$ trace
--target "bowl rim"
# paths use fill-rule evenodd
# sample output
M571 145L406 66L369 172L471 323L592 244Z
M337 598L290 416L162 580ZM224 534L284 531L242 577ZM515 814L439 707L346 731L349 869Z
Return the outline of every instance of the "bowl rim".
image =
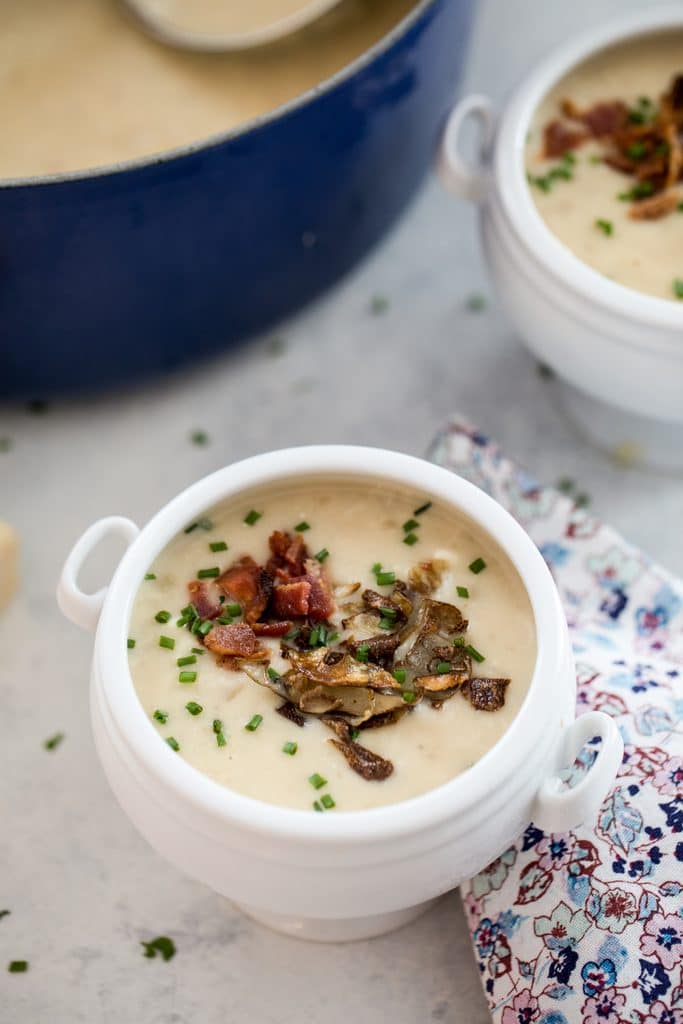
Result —
M683 326L683 303L647 294L611 280L580 259L547 225L534 202L526 176L525 163L526 138L530 122L539 104L552 88L572 69L601 51L642 36L654 35L669 28L683 30L683 7L669 3L641 12L629 12L574 36L567 42L551 51L520 83L503 109L500 126L494 149L493 164L497 193L507 219L521 243L548 275L560 281L563 287L622 320L636 320L652 328L680 331Z
M95 641L94 675L110 719L129 754L173 795L225 824L240 825L252 832L321 844L367 840L403 835L444 823L490 797L503 770L510 772L528 756L529 733L546 725L543 709L565 704L553 698L553 685L564 685L563 672L568 650L568 634L556 587L542 556L525 531L501 505L479 488L449 470L410 455L362 446L322 445L283 449L258 455L222 468L187 488L155 514L124 554L108 590ZM499 740L469 769L444 784L418 796L386 806L320 817L307 810L283 807L241 794L211 779L170 750L146 714L137 695L128 666L126 639L132 606L142 578L157 555L184 526L223 500L265 484L314 476L383 479L431 496L469 517L495 541L516 568L527 593L535 620L537 656L530 684L519 711Z
M102 178L152 168L214 149L226 143L244 138L311 105L363 71L377 59L384 55L426 15L429 9L441 4L444 0L416 0L414 7L368 49L334 73L288 101L244 123L222 132L218 132L195 141L128 160L114 162L80 170L40 175L0 178L0 190L23 187L56 185Z

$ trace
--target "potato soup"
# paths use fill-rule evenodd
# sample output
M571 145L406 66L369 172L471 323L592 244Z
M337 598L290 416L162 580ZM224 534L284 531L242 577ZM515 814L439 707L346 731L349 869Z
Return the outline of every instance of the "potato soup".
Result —
M197 769L231 790L277 805L326 812L373 808L417 796L456 777L486 753L506 731L525 698L536 660L535 621L525 589L509 559L481 528L445 504L391 483L319 478L251 491L223 503L191 523L161 552L138 587L129 628L129 666L139 699L161 741Z
M683 32L677 31L642 38L608 48L576 67L555 86L537 109L527 141L526 164L531 190L539 213L553 233L584 262L612 280L637 291L675 301L683 301Z
M348 0L307 29L277 44L243 54L198 54L175 49L152 40L116 0L24 0L3 5L0 38L0 121L4 133L0 154L0 179L77 171L143 157L198 141L240 126L279 107L332 76L376 43L415 5L416 0Z

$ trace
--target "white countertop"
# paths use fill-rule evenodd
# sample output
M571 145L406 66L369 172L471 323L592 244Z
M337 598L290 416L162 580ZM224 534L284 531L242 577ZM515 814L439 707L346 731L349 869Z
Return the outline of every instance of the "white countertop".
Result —
M0 516L16 525L23 537L23 591L1 622L0 907L12 910L0 923L0 1021L4 1024L225 1024L341 1024L347 1020L415 1024L431 1021L483 1024L488 1017L456 896L448 897L411 928L374 941L345 946L311 946L267 932L161 861L137 834L114 802L95 755L88 724L87 685L91 638L62 622L54 602L54 584L66 550L87 524L106 513L122 513L142 522L184 485L225 463L268 448L315 441L365 442L422 454L443 418L456 408L466 414L545 480L571 475L592 497L593 508L664 563L682 572L683 483L613 467L583 442L558 409L550 389L510 330L492 297L483 313L467 312L465 299L471 293L491 294L479 252L474 212L430 183L388 240L331 294L275 332L286 346L280 355L271 354L272 336L136 393L85 402L55 403L42 415L0 406L0 436L11 436L14 448L0 457ZM500 98L530 63L567 34L626 7L640 8L638 0L552 0L481 0L466 86ZM161 934L173 936L179 950L172 963L143 959L139 942ZM187 442L192 427L208 430L212 443L200 448ZM13 958L31 961L27 975L8 975L4 965ZM386 295L390 308L380 317L368 312L373 294ZM52 754L43 750L42 741L62 729L65 740Z

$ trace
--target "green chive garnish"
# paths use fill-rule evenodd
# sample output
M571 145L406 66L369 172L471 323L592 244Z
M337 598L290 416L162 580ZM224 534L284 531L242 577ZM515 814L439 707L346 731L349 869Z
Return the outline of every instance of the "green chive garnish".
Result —
M411 704L415 702L416 698L416 693L412 691L403 691L402 696L404 702Z
M673 292L676 298L680 300L683 299L683 279L675 279L673 282Z
M217 541L215 542L210 542L209 545L210 550L215 553L224 551L228 550L228 544L224 541Z
M416 529L420 524L416 519L412 518L403 523L402 528L404 532L409 533Z
M163 724L166 724L169 714L168 712L158 709L156 709L153 714L153 719Z
M212 727L216 738L217 745L220 747L227 745L227 741L223 733L223 725L222 721L214 718Z
M364 663L368 662L369 652L369 644L362 644L357 647L354 657L358 661Z
M350 738L353 742L354 741L358 739L360 735L360 729L356 728L354 728L350 730Z
M197 659L196 655L189 655L178 658L176 663L178 667L182 667L196 663Z
M478 574L486 568L486 563L483 558L479 557L469 564L469 569L474 575Z
M152 580L156 580L156 575L150 572L145 574L144 579L144 580L148 581Z
M234 620L232 616L222 616L218 618L217 617L216 622L221 625L228 625L232 624Z
M267 674L272 681L277 681L280 677L280 675L273 667L269 666L267 670Z
M478 650L471 645L467 645L465 649L476 662L480 663L485 660L485 656L481 654Z
M204 620L194 631L198 634L205 637L210 632L213 627L213 622L210 620Z
M286 754L291 756L295 755L298 749L298 742L288 741L282 746L282 751Z
M412 546L418 542L418 536L415 532L407 534L403 539L403 541L407 546Z
M405 684L406 676L406 670L403 668L397 668L392 671L392 675L395 680L401 685Z
M8 973L23 973L27 972L29 966L28 961L24 960L14 960L9 963L8 968Z
M469 598L469 591L467 587L463 586L457 586L456 589L458 596L462 598Z
M319 628L313 628L310 632L308 642L309 647L314 647L318 646L319 640Z
M159 646L166 649L173 650L175 646L175 639L164 635L160 635L159 640Z
M318 773L316 772L307 779L314 789L318 790L326 785L327 785L327 780Z
M193 444L200 446L206 446L209 442L209 435L203 430L193 430L190 435L190 439Z
M420 508L415 509L413 514L416 516L421 515L427 511L432 507L432 501L428 501L419 507Z
M181 671L178 678L180 683L194 683L197 678L197 671Z
M297 532L304 532L310 529L310 524L305 520L298 523L293 529Z
M174 956L176 951L174 943L171 939L166 936L160 936L149 942L141 941L145 951L143 955L148 958L156 958L157 951L164 961L169 961Z
M128 638L127 641L127 648L130 650L135 648L136 644L136 640L132 638Z
M297 638L300 633L300 627L293 627L284 635L283 640L287 641L291 641Z
M389 307L389 301L384 295L378 295L373 296L370 305L370 310L373 315L380 315L386 312Z
M255 732L263 721L263 716L259 714L255 714L245 726L246 731Z
M197 655L202 655L205 653L205 649L192 647L191 649L192 653L196 654Z
M448 662L443 661L438 663L436 669L436 673L440 675L450 673L452 665Z
M208 517L204 517L192 523L184 529L184 533L188 534L199 528L209 532L213 527L213 522Z
M376 581L378 586L386 586L393 585L396 580L396 574L392 571L379 571L376 575Z
M46 750L51 751L57 748L64 738L64 732L58 732L51 737L44 741L43 745Z
M381 571L382 568L381 563L377 562L375 563L374 563L371 570L374 575Z
M158 611L155 616L155 619L158 623L163 624L167 623L171 618L171 612L164 610Z
M453 645L459 647L464 647L465 645L465 638L462 636L457 636L453 641Z
M166 738L166 743L177 753L180 749L178 741L172 736Z
M189 701L185 706L186 710L193 716L196 716L202 713L203 709L203 706L194 701Z
M324 548L314 555L315 559L320 563L323 563L329 556L329 551L325 548Z
M220 571L219 567L212 567L210 568L200 569L197 573L197 579L203 579L215 578L220 575Z
M606 236L612 236L614 231L613 222L602 218L595 219L595 227L599 230L603 232Z
M244 519L244 523L248 525L252 526L262 517L262 513L260 513L253 509L251 509L247 514Z
M327 794L321 795L320 802L324 809L330 809L336 806L334 800L331 795Z
M645 155L647 148L643 141L638 141L629 145L626 150L628 157L635 160L641 159Z
M313 809L318 812L322 812L323 810L322 806L319 801L317 801L317 800L313 802Z
M484 310L487 304L486 299L483 295L476 293L468 296L466 303L466 308L471 312L480 312Z
M627 202L651 196L655 190L652 182L646 180L638 182L630 191L619 193L617 198L621 201Z
M234 616L239 616L242 612L242 607L240 603L236 602L231 602L227 604L226 609L229 615Z

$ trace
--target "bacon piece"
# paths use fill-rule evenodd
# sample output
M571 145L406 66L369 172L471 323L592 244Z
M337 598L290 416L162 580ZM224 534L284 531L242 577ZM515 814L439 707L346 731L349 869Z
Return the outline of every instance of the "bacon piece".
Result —
M270 598L273 584L272 575L257 564L251 556L246 555L234 562L219 578L217 582L222 591L229 597L240 603L246 623L254 623L260 618L266 607Z
M679 201L678 195L672 192L667 193L663 193L644 199L632 204L629 210L629 218L637 220L654 220L659 219L671 213L677 208Z
M214 653L220 656L252 658L255 654L259 656L262 652L257 645L257 638L252 628L245 623L234 623L236 624L224 625L218 624L208 633L204 640L205 646Z
M267 571L273 575L285 580L289 580L303 575L305 560L309 557L303 537L298 533L294 535L283 531L274 531L269 538L269 546L272 554L266 566Z
M306 574L305 578L310 582L311 588L308 612L309 618L313 621L327 621L335 610L335 605L329 580L320 563L313 559L308 559L305 563Z
M598 138L613 134L628 121L628 108L621 100L605 101L599 102L587 109L582 109L570 99L564 99L561 104L561 108L566 117L584 124L593 137Z
M587 132L575 129L558 120L553 120L544 129L543 158L554 158L559 157L581 145L587 137Z
M275 614L283 617L287 616L302 617L309 615L310 601L313 587L306 576L296 580L276 586L273 592L272 602Z
M193 580L187 585L191 601L201 619L212 619L218 617L221 613L222 609L220 589L214 581Z
M257 636L276 637L280 637L288 633L292 626L292 621L278 621L265 623L258 622L252 623L252 628Z

